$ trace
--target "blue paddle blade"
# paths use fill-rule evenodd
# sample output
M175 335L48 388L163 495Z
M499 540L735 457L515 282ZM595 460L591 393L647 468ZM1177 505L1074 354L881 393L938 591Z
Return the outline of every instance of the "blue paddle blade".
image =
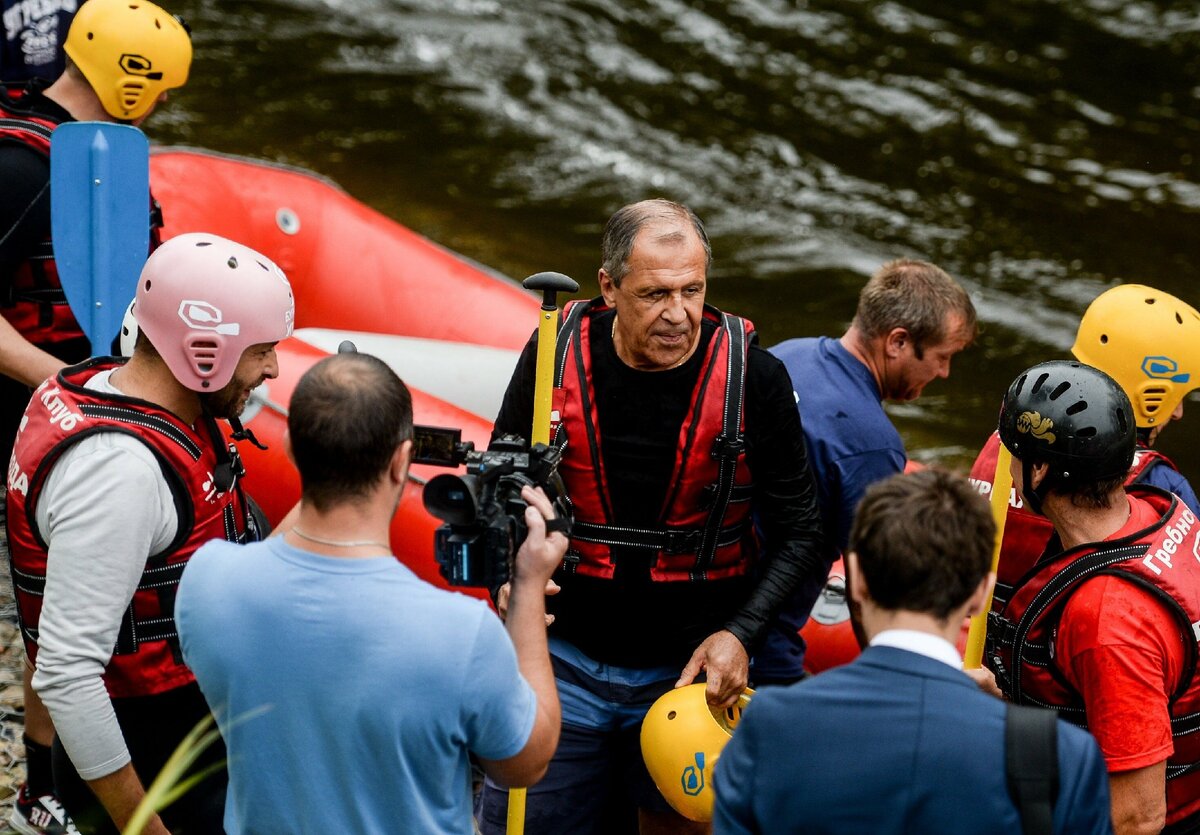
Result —
M68 122L57 127L51 135L51 210L53 246L58 273L70 308L91 343L93 354L106 354L121 325L126 308L133 299L140 270L148 257L150 212L148 142L142 131L132 126L100 122Z

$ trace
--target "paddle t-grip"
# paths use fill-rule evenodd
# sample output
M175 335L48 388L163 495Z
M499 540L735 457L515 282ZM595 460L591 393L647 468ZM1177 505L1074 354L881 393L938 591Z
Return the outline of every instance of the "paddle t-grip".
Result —
M580 287L577 282L564 274L553 272L542 272L527 277L521 284L527 289L542 292L542 310L557 310L557 292L576 293Z
M538 347L536 366L533 423L531 431L531 443L549 444L549 435L553 382L553 369L557 328L557 296L559 292L576 293L579 288L578 283L564 274L553 272L542 272L530 276L522 282L524 288L542 292L542 304L539 312Z

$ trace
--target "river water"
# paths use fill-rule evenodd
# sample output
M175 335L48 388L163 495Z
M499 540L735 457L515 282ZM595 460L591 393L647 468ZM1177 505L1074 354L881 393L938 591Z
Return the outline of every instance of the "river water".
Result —
M967 465L992 426L1005 385L1027 364L1067 355L1079 316L1097 293L1120 282L1150 283L1200 305L1196 279L1200 222L1200 3L1139 0L917 0L878 2L779 0L252 0L167 3L190 20L197 49L192 80L148 125L152 138L297 164L330 176L361 200L453 249L517 278L547 269L566 272L594 293L600 231L607 216L623 203L650 196L667 196L693 206L711 231L715 257L709 300L754 319L767 345L793 336L842 333L862 282L881 262L901 255L934 260L962 281L975 299L984 327L979 343L956 359L950 380L934 382L919 401L891 410L915 459ZM1164 434L1160 447L1195 475L1200 458L1196 415Z

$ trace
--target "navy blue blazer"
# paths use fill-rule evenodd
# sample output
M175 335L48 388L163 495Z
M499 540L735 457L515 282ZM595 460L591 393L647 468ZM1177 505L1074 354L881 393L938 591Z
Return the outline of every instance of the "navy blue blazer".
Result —
M965 674L928 657L895 648L871 647L852 663L787 687L765 688L755 696L716 765L714 833L813 833L881 835L1013 835L1021 832L1020 818L1006 788L1004 753L1005 703L984 693ZM1060 720L1058 742L1060 785L1054 819L1057 835L1112 833L1107 776L1100 750L1089 734Z

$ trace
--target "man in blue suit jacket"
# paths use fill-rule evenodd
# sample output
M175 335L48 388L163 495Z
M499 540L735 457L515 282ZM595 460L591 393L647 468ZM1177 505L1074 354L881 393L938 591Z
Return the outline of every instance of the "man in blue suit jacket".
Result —
M877 482L867 493L856 515L847 560L853 598L862 606L862 624L871 644L856 661L791 686L766 689L755 696L715 768L715 835L738 833L891 833L1009 835L1022 832L1020 815L1006 787L1004 702L982 692L964 672L954 642L964 618L983 610L987 595L994 528L986 503L962 478L931 470ZM1053 819L1056 834L1111 833L1106 770L1098 748L1088 733L1058 721L1059 784Z

